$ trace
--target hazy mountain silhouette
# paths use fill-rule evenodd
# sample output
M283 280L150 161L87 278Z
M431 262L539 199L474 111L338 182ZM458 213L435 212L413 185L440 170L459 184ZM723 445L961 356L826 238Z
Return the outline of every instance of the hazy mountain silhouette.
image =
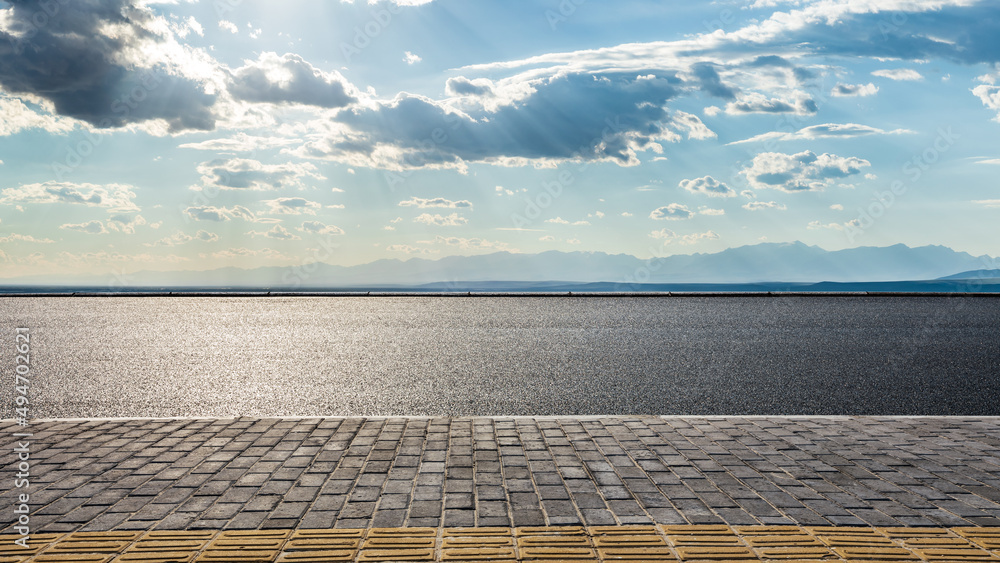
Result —
M109 276L94 276L66 281L65 277L36 276L2 280L5 285L48 284L61 285L170 287L174 286L296 288L435 285L443 290L463 282L527 282L538 287L539 282L604 283L675 283L750 284L765 282L812 283L823 282L880 282L914 280L960 279L964 276L976 277L978 271L993 263L988 255L978 257L942 246L909 247L901 244L885 247L861 247L835 251L796 242L748 245L710 254L675 255L647 260L624 254L549 251L537 254L519 254L504 252L475 256L452 256L439 259L380 259L367 264L348 267L318 263L302 267L264 267L247 270L229 267L205 271L140 272L113 279Z

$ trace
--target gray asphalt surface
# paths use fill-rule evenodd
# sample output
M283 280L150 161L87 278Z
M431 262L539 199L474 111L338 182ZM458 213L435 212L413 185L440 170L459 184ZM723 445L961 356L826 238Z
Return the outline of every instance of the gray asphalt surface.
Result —
M367 415L797 414L1000 415L1000 299L953 297L819 297L405 298L203 298L181 297L107 298L0 298L4 320L0 417L13 417L14 330L17 325L31 328L31 417L274 416Z

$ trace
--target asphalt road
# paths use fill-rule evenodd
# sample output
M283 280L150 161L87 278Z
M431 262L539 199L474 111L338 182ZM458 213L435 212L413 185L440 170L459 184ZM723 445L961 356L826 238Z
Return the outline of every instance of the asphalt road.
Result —
M965 297L783 297L499 297L495 298L383 297L198 298L194 297L0 298L0 313L4 319L0 417L13 417L15 327L31 329L30 417L70 417L404 415L775 414L1000 415L1000 299Z

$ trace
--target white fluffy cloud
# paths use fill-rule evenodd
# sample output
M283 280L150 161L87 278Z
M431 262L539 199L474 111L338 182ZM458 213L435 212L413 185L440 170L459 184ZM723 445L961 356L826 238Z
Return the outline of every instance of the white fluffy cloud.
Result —
M249 221L255 221L256 217L250 210L243 206L236 205L230 208L209 206L189 207L185 209L185 214L190 218L197 221L222 222L237 218Z
M44 244L54 243L55 241L48 239L38 239L30 235L24 235L13 233L6 236L0 237L0 243L7 243L22 242Z
M414 217L414 222L421 223L428 225L439 226L459 226L467 223L468 220L456 213L445 216L438 214L434 214L424 213L415 218Z
M299 197L283 197L270 200L265 200L260 202L268 206L268 212L272 214L286 214L293 215L306 214L315 215L317 209L323 208L320 203L312 201Z
M170 236L163 238L152 243L146 243L146 246L164 246L171 247L186 244L194 241L211 242L215 242L219 240L219 235L202 230L198 230L194 236L189 235L183 232L179 231Z
M268 165L252 159L235 158L227 160L219 159L198 165L197 170L202 176L200 189L211 187L224 190L253 190L262 191L304 187L306 179L326 180L312 163L291 163Z
M439 197L428 199L414 196L407 200L401 201L398 205L402 207L431 208L454 208L470 209L474 206L469 200L462 200L454 201Z
M0 193L0 204L44 204L63 203L105 208L109 211L120 212L138 211L139 209L133 201L135 197L134 186L123 184L112 184L98 185L86 183L54 182L44 182L3 189Z
M251 102L299 104L330 108L344 107L358 100L358 91L338 71L323 72L297 55L289 53L280 56L273 52L263 52L256 61L246 61L243 66L232 71L230 78L229 91L235 98Z
M38 129L52 133L60 134L70 132L74 127L73 119L59 118L40 109L35 111L19 99L3 96L0 100L0 136L7 136L16 134L24 130Z
M590 225L591 223L585 220L571 221L563 219L559 217L549 219L545 220L545 223L559 224L563 225L582 226Z
M923 80L924 77L917 71L910 69L882 69L871 72L871 75L886 78L896 81L916 81Z
M874 95L879 91L878 87L872 83L864 84L854 84L838 83L831 91L831 95L835 97L862 97Z
M333 225L327 225L321 222L315 221L305 221L297 230L313 234L328 235L341 235L345 234L345 230Z
M656 209L651 212L650 218L656 220L679 220L688 219L694 216L695 213L686 206L677 203L673 203Z
M743 205L742 207L750 211L757 211L769 209L780 210L786 210L787 206L774 201L762 202L764 201L752 201Z
M508 243L478 238L447 237L438 235L434 239L425 241L418 241L419 244L438 245L453 247L463 250L470 251L497 251L518 252L518 250L510 247Z
M302 238L292 233L277 223L269 230L261 232L257 231L252 231L248 234L255 237L259 236L283 241L298 240Z
M885 130L869 126L850 123L844 124L829 123L810 126L791 132L774 131L762 134L743 140L730 143L730 145L769 141L780 141L803 140L830 138L850 138L875 135L891 135L914 134L914 131L906 129Z
M72 230L89 234L107 234L108 232L102 222L98 220L93 220L88 222L76 224L64 224L60 226L61 229Z
M840 157L836 155L825 153L817 155L809 150L797 154L772 153L762 153L755 156L750 166L742 171L753 188L762 189L777 189L788 192L817 191L823 189L835 181L860 173L861 169L871 165L868 161L854 157Z
M721 238L718 234L710 230L703 233L694 233L686 235L680 235L668 229L662 229L653 231L648 235L652 238L663 241L663 244L670 244L675 242L682 245L692 245L705 240L716 240Z
M685 179L678 183L679 187L693 193L706 195L712 197L734 197L737 195L735 191L723 182L717 180L711 176L704 176L704 177L692 179Z

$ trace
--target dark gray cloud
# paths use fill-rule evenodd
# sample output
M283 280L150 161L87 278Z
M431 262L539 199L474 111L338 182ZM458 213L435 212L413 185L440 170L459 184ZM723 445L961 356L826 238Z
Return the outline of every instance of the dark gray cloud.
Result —
M232 72L229 91L236 98L252 102L281 103L295 103L330 108L343 107L357 101L355 89L341 74L335 71L327 73L319 70L299 56L291 53L279 56L275 53L263 53L257 61L250 62ZM273 76L284 76L276 81Z
M723 83L720 76L713 65L709 63L699 63L692 66L692 74L700 80L700 89L711 95L724 99L730 100L735 98L738 90Z
M7 19L0 30L0 86L13 94L33 94L52 102L58 114L79 119L98 127L116 127L163 118L173 131L192 129L208 130L214 128L215 119L211 108L215 101L197 82L168 72L165 68L125 63L126 51L144 44L163 42L166 37L156 35L148 26L153 17L149 10L140 6L137 0L74 0L70 1L9 0L2 9ZM112 35L103 33L109 24L120 29Z
M623 164L635 164L635 151L659 140L678 138L675 129L684 130L689 126L677 127L665 104L683 89L675 76L630 73L601 75L581 74L559 76L534 84L534 92L525 98L501 105L494 111L467 115L450 112L441 104L426 98L404 94L375 108L348 108L339 114L335 120L351 127L357 135L308 144L302 154L306 156L337 158L352 154L365 156L377 154L376 147L386 145L401 149L407 154L405 167L457 164L464 161L487 161L500 158L610 160Z
M816 77L816 74L808 69L796 65L787 59L777 55L762 55L743 65L749 68L785 68L790 69L798 82L802 83Z
M494 93L491 81L484 79L471 80L462 76L447 79L446 85L446 91L449 95L458 96L492 96Z
M768 47L787 47L797 50L805 49L818 54L923 60L939 58L967 64L1000 62L1000 4L991 0L968 6L945 6L938 9L917 12L889 11L845 15L833 21L822 19L816 23L786 32L768 42Z

